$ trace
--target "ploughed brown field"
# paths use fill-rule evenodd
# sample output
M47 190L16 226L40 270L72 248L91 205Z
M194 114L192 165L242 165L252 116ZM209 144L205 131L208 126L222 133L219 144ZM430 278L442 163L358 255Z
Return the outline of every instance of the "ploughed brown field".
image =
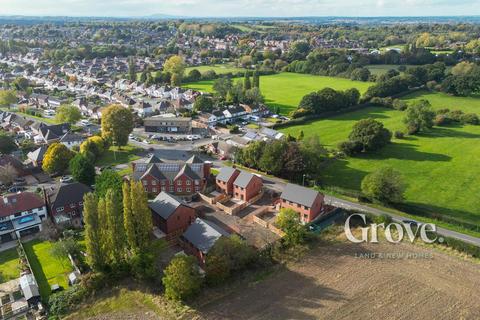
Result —
M237 320L248 319L446 319L480 319L480 263L435 249L404 243L395 245L384 242L379 244L352 244L342 239L333 243L319 244L296 262L289 263L285 266L255 282L247 281L236 282L226 287L206 291L189 307L174 309L164 303L162 296L154 296L149 304L140 296L121 300L136 301L133 305L126 307L124 302L117 301L106 308L101 307L104 301L84 308L74 315L72 319L211 319L233 319ZM409 254L411 258L385 259L369 257L379 253Z
M298 262L258 283L244 286L198 308L203 317L207 319L449 319L480 319L480 264L462 259L442 252L408 244L393 245L389 243L361 245L342 242L334 245L318 247L310 252ZM357 258L354 255L376 253L399 252L428 256L432 255L430 259L379 259Z

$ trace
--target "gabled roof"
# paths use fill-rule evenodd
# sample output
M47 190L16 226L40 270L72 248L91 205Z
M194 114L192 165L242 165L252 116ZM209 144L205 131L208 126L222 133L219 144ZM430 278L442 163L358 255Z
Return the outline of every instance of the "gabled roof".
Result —
M83 197L86 193L91 192L91 189L87 186L81 183L77 182L62 184L54 188L49 192L48 196L50 204L55 207L61 207L67 205L71 203L77 203L83 201Z
M156 157L153 153L150 157L146 158L144 163L162 163L162 161L157 157Z
M180 177L181 175L185 175L190 178L194 180L196 179L200 179L200 177L193 171L189 165L185 164L178 173L175 178L176 179Z
M187 163L203 163L205 162L198 157L199 156L194 155L185 162Z
M313 204L316 198L319 194L317 191L307 188L294 184L289 183L285 187L280 197L285 200L296 203L308 207L312 207Z
M239 171L240 170L230 167L222 167L217 175L216 179L221 181L228 182L234 173Z
M237 186L242 188L246 188L250 181L256 176L251 173L245 171L241 171L237 178L235 180L233 184Z
M0 217L6 217L13 214L20 212L27 211L32 209L39 208L44 206L44 201L41 197L34 193L28 192L21 193L0 197Z
M41 146L35 150L28 153L27 156L30 159L34 161L42 161L45 154L48 148L48 146L47 145L43 145Z
M184 233L183 237L199 250L204 253L208 253L218 239L223 236L229 236L229 233L214 223L200 218L197 218L189 227Z
M183 205L186 206L188 205L182 200L166 192L162 191L153 201L148 204L151 210L166 220L174 213L177 208Z
M146 176L150 175L160 180L161 179L165 179L165 177L156 165L151 165L147 170L142 176L141 179L145 177Z

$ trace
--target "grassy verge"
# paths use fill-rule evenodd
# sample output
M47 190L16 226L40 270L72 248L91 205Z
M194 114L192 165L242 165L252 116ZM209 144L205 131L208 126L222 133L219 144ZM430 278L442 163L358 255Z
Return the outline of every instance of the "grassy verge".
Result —
M140 158L137 154L141 149L132 145L128 145L120 148L112 146L97 160L96 165L101 167L106 166L114 166L120 164L128 163L132 161L136 160Z
M20 115L25 116L28 118L30 118L43 122L51 124L55 124L59 123L53 118L50 118L40 117L32 115L22 112L17 109L0 108L0 110L5 111L12 112Z
M0 283L8 282L9 281L18 278L20 275L18 254L16 248L15 248L0 252Z
M40 293L43 300L47 301L51 293L50 286L53 284L57 284L64 288L68 288L68 275L73 269L68 259L62 259L54 258L51 253L51 250L53 243L48 241L33 240L24 244L24 249L32 268L39 287Z

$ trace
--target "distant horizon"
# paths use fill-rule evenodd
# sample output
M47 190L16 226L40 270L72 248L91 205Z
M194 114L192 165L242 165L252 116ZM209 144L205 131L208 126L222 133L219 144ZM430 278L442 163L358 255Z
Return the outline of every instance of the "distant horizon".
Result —
M48 17L85 17L108 18L144 18L153 15L193 18L296 18L315 17L375 18L382 17L464 17L480 15L480 0L405 0L401 2L394 0L177 0L173 1L155 0L105 0L101 1L93 0L32 0L0 0L3 16Z

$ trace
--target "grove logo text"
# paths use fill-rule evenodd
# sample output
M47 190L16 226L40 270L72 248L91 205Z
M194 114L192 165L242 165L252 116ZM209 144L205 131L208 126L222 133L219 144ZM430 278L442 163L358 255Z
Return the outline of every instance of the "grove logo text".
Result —
M350 223L351 218L355 216L360 216L366 226L366 214L351 214L346 220L344 228L347 239L354 243L370 242L371 243L378 243L378 228L382 229L388 242L394 243L398 243L402 241L406 235L412 244L418 236L426 243L433 243L437 240L436 231L436 225L429 223L421 224L413 231L411 223L391 223L385 226L384 223L377 224L373 223L368 227L361 227L361 237L360 239L354 236L351 230ZM396 240L391 231L395 229L397 233ZM430 238L427 233L433 234L434 238Z

